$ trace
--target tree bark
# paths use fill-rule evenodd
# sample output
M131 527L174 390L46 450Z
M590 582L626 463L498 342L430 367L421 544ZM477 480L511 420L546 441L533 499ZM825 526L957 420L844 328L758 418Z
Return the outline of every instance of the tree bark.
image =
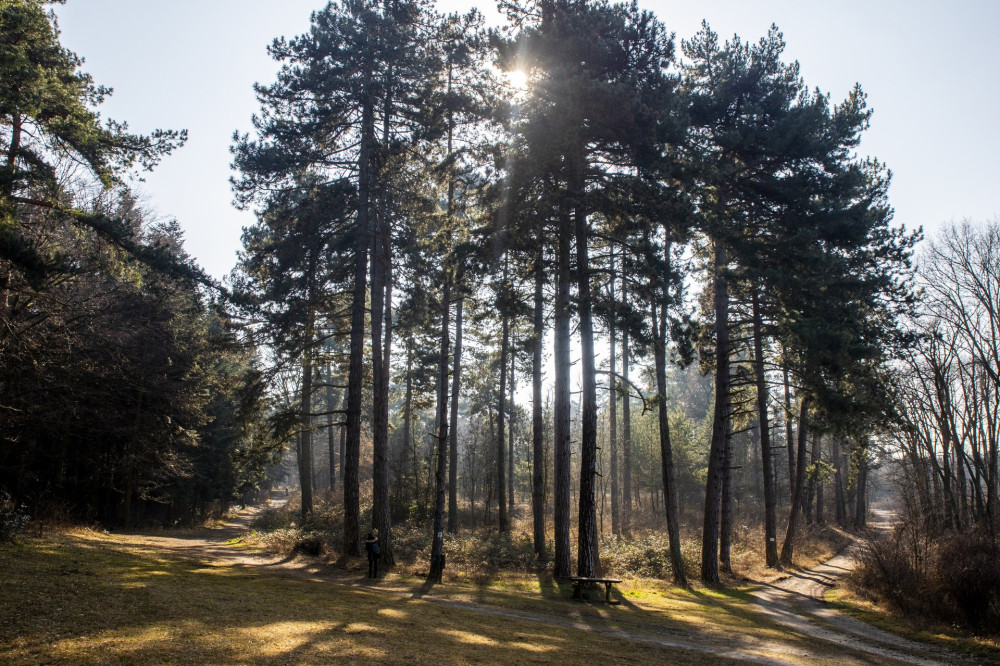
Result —
M448 452L448 359L450 345L449 336L450 302L450 291L451 281L450 276L446 276L442 300L442 315L441 338L438 374L437 430L438 452L435 477L436 481L436 493L434 514L431 559L428 580L441 582L445 563L443 548L444 519L446 492L446 467Z
M508 517L513 515L515 501L514 480L514 417L515 413L514 404L515 382L515 356L512 349L509 353L508 363L509 367L509 377L507 402L508 412L508 429L507 433L508 441L507 462L508 472L507 476L508 486Z
M855 512L854 522L856 527L863 527L867 525L867 484L869 471L867 462L862 455L858 473Z
M758 291L754 289L752 301L754 349L754 368L756 385L757 411L762 469L765 516L765 554L766 566L774 568L779 566L776 536L777 528L777 503L770 433L768 406L768 389L765 372L763 345L763 325Z
M331 499L336 487L336 469L334 423L334 416L333 412L335 412L333 382L333 371L331 363L327 363L326 368L326 378L325 399L327 415L326 418L327 434L328 454L329 492Z
M597 444L596 376L588 246L589 240L588 220L584 204L584 175L585 163L582 155L576 155L571 168L570 191L574 206L578 288L578 312L581 346L581 366L582 398L581 421L581 455L578 542L578 576L594 577L600 569L595 499Z
M463 312L464 298L458 298L456 305L455 341L452 376L451 411L450 416L449 439L449 482L448 486L449 500L447 531L454 534L458 527L457 479L458 457L457 425L460 389L461 366L463 339Z
M609 427L611 514L612 534L617 537L621 537L620 497L618 461L617 410L617 355L616 342L617 332L613 319L609 327L610 351L609 399ZM610 298L613 305L615 300L615 271L614 254L612 249L610 271Z
M798 445L795 483L793 488L789 519L785 537L780 556L780 560L783 565L789 566L793 563L794 551L794 542L802 507L802 496L805 484L807 433L806 421L809 407L812 399L810 395L806 394L802 398L800 406L800 420L798 436Z
M834 466L835 514L836 523L842 527L846 524L846 508L845 495L843 485L845 477L843 473L844 467L844 457L840 440L833 440L831 444L831 456Z
M824 490L823 485L823 480L821 476L822 448L822 436L814 437L813 448L813 462L814 468L813 483L815 491L815 522L818 524L825 524L825 519L823 513Z
M413 372L413 364L414 354L412 337L407 337L406 342L407 360L403 409L403 442L404 450L410 455L414 497L419 500L421 495L420 482L420 473L415 446L412 435Z
M679 508L669 427L666 390L666 303L661 303L659 308L653 306L652 313L654 333L654 357L657 394L657 404L661 461L661 470L664 493L664 505L667 521L671 563L674 584L687 587L687 580L680 546L679 525Z
M367 287L367 254L370 243L370 216L372 180L372 154L375 135L373 101L367 100L362 109L362 125L358 164L358 207L355 226L354 278L351 311L350 351L348 381L347 430L344 460L344 528L343 555L360 555L360 518L359 471L365 318ZM371 71L365 74L365 88L371 87Z
M533 452L532 485L533 543L536 557L543 562L546 558L545 543L545 518L544 431L542 399L542 379L544 323L543 297L544 277L542 234L540 230L534 269L534 301L532 351L532 444Z
M507 366L509 354L509 306L504 302L502 309L502 325L499 379L498 430L496 452L497 496L498 504L498 527L500 531L509 531L508 508L506 488L505 449L507 444L505 440L507 372ZM503 280L503 291L507 290L507 258L505 253ZM502 299L506 301L506 292Z
M790 497L794 492L796 467L793 432L791 417L792 410L791 401L791 391L788 362L787 358L784 358L782 364L784 395L784 416L785 434L788 462L789 488Z
M460 297L456 305L456 334L452 383L449 448L448 521L448 533L454 533L457 529L458 508L457 503L457 427L462 345L462 320L464 299ZM446 148L449 159L453 158L454 122L453 110L449 104L447 112L447 144ZM454 216L455 192L455 177L448 177L447 212L450 223ZM449 100L453 94L454 72L453 50L448 50L448 70L447 93ZM456 287L460 289L463 278L463 271L459 269L456 276Z
M300 444L301 448L300 463L301 517L304 521L313 511L313 496L312 481L313 477L312 432L312 369L313 314L310 310L308 315L306 327L306 342L303 348L300 411Z
M725 451L729 430L729 341L728 318L729 296L725 272L728 264L725 246L716 239L714 246L713 302L715 317L716 350L715 355L715 398L712 437L709 454L703 526L701 577L706 583L718 584L720 580L718 554L720 522L720 508L725 460Z
M719 539L719 562L721 571L728 574L732 574L731 555L731 545L733 514L733 448L734 444L731 429L727 429L723 458L722 488L720 506ZM731 401L727 401L727 411L731 409Z
M555 366L554 427L554 538L555 556L553 574L555 578L571 576L569 531L570 509L570 341L569 301L570 279L570 243L571 223L567 212L562 210L558 236L556 297L554 309L554 362Z
M627 329L622 336L622 375L625 386L625 392L622 403L622 419L623 423L622 444L622 482L623 486L622 511L622 532L625 537L631 537L631 522L633 498L632 478L631 417L631 393L629 372L630 366L629 335ZM623 276L623 303L625 295Z
M391 534L391 518L389 496L388 455L389 366L386 362L389 350L383 339L383 326L389 306L385 298L387 283L389 232L384 209L376 215L372 238L370 270L371 276L371 330L373 393L372 440L373 450L373 497L372 524L378 530L382 562L387 566L394 564Z

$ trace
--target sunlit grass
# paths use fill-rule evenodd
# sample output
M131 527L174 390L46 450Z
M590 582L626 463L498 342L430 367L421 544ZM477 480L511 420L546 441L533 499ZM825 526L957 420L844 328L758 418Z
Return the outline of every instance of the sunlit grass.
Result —
M693 649L694 644L736 649L745 655L774 655L774 649L808 652L834 661L843 649L822 644L760 616L744 588L680 589L658 579L628 578L615 591L616 605L570 601L570 585L552 579L548 572L494 572L432 586L412 572L393 573L373 583L364 579L360 561L332 568L311 560L308 570L241 564L239 558L193 561L139 537L73 530L0 548L0 567L5 579L0 601L0 663L33 664L41 661L71 663L314 663L353 661L360 663L564 662L569 663L725 663L719 654ZM213 543L213 548L237 548Z
M474 586L438 586L434 591L436 603L418 598L419 583L398 578L372 589L342 572L334 572L334 579L318 579L292 571L233 565L209 566L158 552L130 538L75 530L22 544L0 547L0 565L6 581L0 600L0 663L239 663L343 661L414 663L413 654L422 662L459 663L488 660L514 664L533 659L576 662L593 660L618 661L627 657L641 661L699 662L698 654L646 644L614 645L577 628L501 614L486 614L439 601L453 597L438 590L452 591L454 600L481 598L499 605L519 606L513 601L529 595L521 606L560 618L607 618L615 626L631 612L543 597L523 590L539 583L528 581L494 591Z

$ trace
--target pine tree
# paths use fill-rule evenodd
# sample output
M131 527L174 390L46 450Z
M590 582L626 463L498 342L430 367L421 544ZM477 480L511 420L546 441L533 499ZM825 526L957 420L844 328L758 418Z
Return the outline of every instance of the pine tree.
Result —
M236 136L234 167L241 172L234 186L244 204L273 188L289 187L294 174L306 168L320 171L332 178L349 180L355 188L353 274L351 281L350 335L344 471L344 554L359 553L359 519L358 466L361 429L363 356L369 265L372 272L372 333L379 359L373 359L376 392L373 422L376 496L373 522L380 532L383 557L392 561L392 545L388 506L387 419L391 330L385 307L391 303L391 225L399 193L390 178L392 164L434 126L423 111L442 63L433 48L435 20L426 3L416 0L374 5L357 0L342 0L313 13L310 32L289 40L277 39L268 50L283 66L274 85L256 87L263 114L253 120L259 139Z
M350 223L349 217L353 206L353 190L348 182L340 181L327 185L314 175L299 179L297 189L275 192L260 211L259 222L244 231L243 246L235 282L235 294L255 319L263 322L262 335L282 357L299 359L301 370L301 395L298 433L300 437L300 480L302 492L301 512L304 519L313 509L312 467L313 393L314 360L326 339L318 334L320 319L324 314L336 310L336 305L330 296L330 285L339 284L346 278L341 267L342 241Z
M568 515L568 484L562 464L568 461L568 345L569 246L575 242L576 305L582 348L581 464L577 570L580 576L592 576L598 571L596 510L594 497L597 453L597 412L592 280L590 253L593 216L609 204L614 188L603 189L599 162L629 166L636 155L647 152L640 137L655 135L657 114L650 111L672 85L662 71L672 57L672 45L661 24L635 6L579 2L545 2L537 14L525 8L510 7L523 23L514 49L533 78L520 111L525 145L537 174L554 187L555 196L548 198L552 208L538 216L557 222L555 331L556 341L556 454L555 477L556 509L556 575L566 575Z
M79 176L106 190L123 182L123 177L136 167L150 169L187 139L184 131L155 130L149 136L130 133L125 123L101 119L96 109L111 93L111 89L95 84L91 76L79 70L83 60L60 44L54 13L44 10L47 3L40 0L9 0L0 11L0 37L2 53L0 60L0 124L9 140L3 151L3 162L0 166L0 258L11 262L36 286L50 274L66 272L67 267L58 255L46 253L21 232L21 223L34 219L32 215L58 212L64 222L93 233L150 265L186 278L208 279L189 262L178 264L169 253L142 245L131 227L120 219L82 210L61 184L60 169L69 162L83 167Z

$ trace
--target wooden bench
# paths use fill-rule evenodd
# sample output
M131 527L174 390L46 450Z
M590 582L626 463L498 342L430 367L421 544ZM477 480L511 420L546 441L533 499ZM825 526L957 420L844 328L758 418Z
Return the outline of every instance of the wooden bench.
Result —
M580 577L567 577L567 579L573 583L573 599L583 599L583 590L586 588L593 588L600 584L605 585L605 599L608 604L612 603L610 597L612 585L623 582L621 579L600 578Z

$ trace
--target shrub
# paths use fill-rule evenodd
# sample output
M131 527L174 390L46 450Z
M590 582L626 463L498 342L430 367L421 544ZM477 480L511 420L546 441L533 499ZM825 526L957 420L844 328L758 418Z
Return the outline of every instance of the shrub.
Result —
M319 556L324 552L326 544L322 536L314 531L306 531L300 533L295 541L293 549L296 552L311 556Z
M16 503L5 490L0 493L0 543L13 540L28 521L29 517L25 507Z
M869 598L885 601L904 613L916 616L961 623L978 632L1000 633L1000 540L984 530L951 531L931 536L922 524L910 521L899 525L888 538L878 539L872 532L863 539L857 567L851 577L855 589Z
M289 527L293 522L294 510L286 506L274 508L270 507L264 508L250 524L252 529L263 532L269 532Z
M630 575L664 579L672 577L672 569L669 552L669 542L666 535L656 532L647 532L646 534L631 541L621 540L613 540L605 544L601 554L602 562L608 573L616 575Z
M926 606L928 588L931 584L930 567L932 543L916 524L904 523L897 527L888 538L880 538L877 532L868 532L862 538L857 567L853 575L855 586L869 598L886 600L901 611L912 613L925 613L930 611Z
M942 591L946 600L951 602L969 626L976 631L1000 632L1000 540L983 530L977 530L970 532L958 532L942 543L939 550L937 565Z

